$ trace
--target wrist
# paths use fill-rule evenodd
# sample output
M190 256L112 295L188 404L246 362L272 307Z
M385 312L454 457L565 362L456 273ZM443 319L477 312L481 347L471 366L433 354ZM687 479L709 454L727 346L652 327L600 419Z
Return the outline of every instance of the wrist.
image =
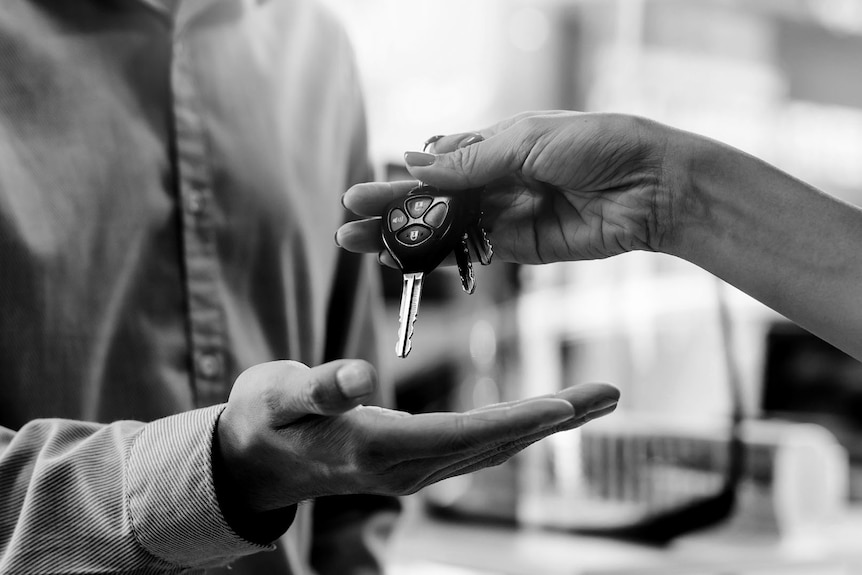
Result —
M661 177L654 193L652 221L654 242L651 247L656 251L688 259L688 254L697 242L701 232L708 227L712 217L708 195L710 177L721 170L715 142L694 134L666 127L667 132L662 160Z
M218 424L213 435L212 458L213 477L218 504L227 524L241 537L248 541L258 544L267 544L273 541L286 531L293 521L296 513L296 505L289 506L268 511L254 510L247 500L246 490L237 476L237 471L227 461L223 451L223 443Z

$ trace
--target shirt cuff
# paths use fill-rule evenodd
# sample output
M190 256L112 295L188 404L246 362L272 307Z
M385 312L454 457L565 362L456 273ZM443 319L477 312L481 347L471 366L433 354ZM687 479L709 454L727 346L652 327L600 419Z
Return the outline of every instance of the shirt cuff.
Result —
M225 404L191 411L157 420L146 425L131 447L127 469L127 504L132 530L140 543L152 555L176 565L187 567L203 567L221 565L243 555L274 549L274 545L262 545L245 540L229 526L220 509L213 480L212 449L215 426Z

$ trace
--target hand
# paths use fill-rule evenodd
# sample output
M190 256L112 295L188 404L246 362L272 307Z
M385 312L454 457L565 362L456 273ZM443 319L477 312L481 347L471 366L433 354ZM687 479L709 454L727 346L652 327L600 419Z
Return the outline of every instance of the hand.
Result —
M426 183L451 191L486 186L482 199L483 223L493 244L496 256L506 261L531 264L560 261L604 258L631 250L656 250L665 233L674 182L666 181L665 154L671 129L640 118L619 115L550 112L521 114L475 134L455 134L438 139L429 150L436 154L409 152L404 156L411 174ZM352 187L342 199L347 208L368 219L379 215L389 201L407 193L416 182L366 183ZM382 263L393 264L381 244L378 219L369 219L348 223L339 229L335 241L346 250L358 252L379 252Z
M612 385L585 383L550 396L484 407L465 413L437 413L417 415L359 404L373 393L377 385L375 370L363 361L339 360L310 369L301 363L285 361L262 364L245 371L237 380L217 426L219 468L225 477L217 478L218 489L229 489L235 503L250 511L262 513L290 506L306 499L339 494L406 495L446 478L501 463L528 445L558 431L573 428L614 410L619 393Z

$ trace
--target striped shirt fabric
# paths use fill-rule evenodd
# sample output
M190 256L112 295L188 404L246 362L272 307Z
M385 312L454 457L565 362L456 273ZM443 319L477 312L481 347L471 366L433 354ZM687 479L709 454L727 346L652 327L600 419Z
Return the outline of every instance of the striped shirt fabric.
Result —
M12 542L0 560L1 573L99 572L104 573L177 573L226 563L239 556L275 547L256 545L240 538L222 519L214 488L210 463L211 437L222 405L167 417L148 424L126 421L105 425L56 420L35 420L14 434L5 429L0 440L3 456L0 509L5 535L12 526ZM15 525L7 525L7 519L19 517Z

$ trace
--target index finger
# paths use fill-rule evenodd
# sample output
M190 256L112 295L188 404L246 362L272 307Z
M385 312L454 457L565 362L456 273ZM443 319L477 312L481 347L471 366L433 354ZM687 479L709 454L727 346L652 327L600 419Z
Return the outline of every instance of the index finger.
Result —
M513 125L527 118L535 116L551 116L571 113L563 110L554 110L550 111L529 111L516 114L480 130L456 133L436 136L428 140L423 151L434 154L442 154L451 152L481 140L489 138L508 129Z
M453 152L459 148L465 148L471 144L491 137L508 129L522 120L536 116L556 116L562 114L571 114L566 110L543 110L537 111L521 112L480 130L435 136L426 142L424 151L433 154L445 154Z
M598 382L588 382L578 384L561 390L555 393L538 396L540 398L554 398L566 400L571 404L578 417L593 412L602 410L619 401L621 391L616 387L610 384ZM506 406L514 406L535 399L535 398L520 399L507 402L478 407L467 413L475 413Z
M418 181L410 180L408 181L384 182L373 182L357 184L348 189L342 196L342 203L345 208L358 215L365 217L381 216L387 204L393 200L404 196L412 189L418 185Z
M574 409L569 402L559 398L537 398L513 405L504 405L475 412L459 413L436 413L422 414L390 421L386 429L377 429L382 433L377 438L378 448L406 459L416 459L476 453L529 436L541 430L551 428L574 417Z

